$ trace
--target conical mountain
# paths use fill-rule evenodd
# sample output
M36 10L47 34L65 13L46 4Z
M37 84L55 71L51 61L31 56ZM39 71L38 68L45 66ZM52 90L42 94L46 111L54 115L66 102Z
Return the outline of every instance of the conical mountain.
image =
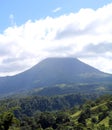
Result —
M30 69L24 72L14 76L2 78L0 78L0 93L2 94L6 94L20 92L25 90L29 90L35 88L44 87L48 87L53 85L65 83L65 84L78 83L84 83L97 82L101 82L102 80L106 80L111 75L102 72L82 62L75 58L47 58L36 65Z

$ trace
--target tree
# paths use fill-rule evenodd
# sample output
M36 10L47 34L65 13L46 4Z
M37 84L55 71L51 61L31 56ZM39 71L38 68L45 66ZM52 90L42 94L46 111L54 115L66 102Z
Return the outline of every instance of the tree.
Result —
M55 124L55 120L56 120L54 116L55 115L53 115L50 113L46 113L48 112L44 113L43 113L40 115L39 122L41 125L43 129L44 127L44 129L49 127L53 127Z
M6 112L2 114L1 117L1 126L3 130L8 130L9 128L13 123L13 113L9 112Z
M58 114L57 112L56 123L60 124L65 123L70 121L69 116L66 112L59 112Z
M112 118L110 118L109 121L109 126L111 126L112 128Z
M101 112L98 117L99 121L99 122L105 118L106 118L107 115L108 117L108 113L106 112Z
M10 130L8 129L12 126L15 130L16 128L19 129L19 127L20 123L18 119L16 118L15 117L12 111L10 111L12 110L1 113L0 118L0 130ZM14 128L13 126L14 124Z
M78 122L84 125L85 127L86 125L86 117L85 113L82 112L80 115L79 119L78 117Z
M89 107L87 108L86 108L84 112L85 116L86 119L91 117L91 111Z
M97 123L97 118L96 117L92 117L91 120L92 123Z

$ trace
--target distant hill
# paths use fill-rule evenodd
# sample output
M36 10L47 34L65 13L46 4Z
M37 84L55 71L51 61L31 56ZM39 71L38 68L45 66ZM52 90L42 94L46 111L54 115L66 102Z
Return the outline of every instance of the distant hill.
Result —
M15 75L16 76L2 77L0 79L0 95L2 96L7 95L24 92L28 91L32 89L47 88L56 86L55 87L62 85L60 86L62 87L64 83L65 88L68 85L72 85L73 88L76 84L87 84L106 83L110 83L112 78L112 76L109 74L104 73L84 63L77 59L73 58L47 58L36 65L30 69L22 73ZM80 89L83 90L83 88ZM66 92L67 94L67 91Z

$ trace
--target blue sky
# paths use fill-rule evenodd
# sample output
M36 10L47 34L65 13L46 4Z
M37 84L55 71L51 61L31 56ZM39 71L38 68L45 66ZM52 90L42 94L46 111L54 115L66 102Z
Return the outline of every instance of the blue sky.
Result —
M76 0L78 1L72 0L14 0L0 0L0 76L13 75L19 73L28 69L42 60L48 57L75 57L92 66L96 68L105 72L112 73L112 0Z
M0 32L3 32L7 27L12 26L12 22L14 22L18 25L20 25L24 23L29 19L33 21L39 19L44 18L48 16L56 17L63 14L67 14L71 12L76 12L80 10L82 8L91 8L96 9L101 7L109 3L110 2L112 2L112 0L77 0L78 1L74 0L0 0ZM52 11L58 8L60 8L61 9L57 12L54 12ZM12 15L13 17L13 18L11 17Z

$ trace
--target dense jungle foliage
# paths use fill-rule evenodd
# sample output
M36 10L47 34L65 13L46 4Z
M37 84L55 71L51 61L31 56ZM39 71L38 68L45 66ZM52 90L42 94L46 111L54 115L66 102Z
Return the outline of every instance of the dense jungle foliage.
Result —
M22 98L18 97L19 98L10 97L12 98L1 99L0 102L0 130L112 130L112 97L111 95L107 95L99 97L96 95L88 95L76 94L78 95L70 94L72 95L67 95L51 97L30 96Z

